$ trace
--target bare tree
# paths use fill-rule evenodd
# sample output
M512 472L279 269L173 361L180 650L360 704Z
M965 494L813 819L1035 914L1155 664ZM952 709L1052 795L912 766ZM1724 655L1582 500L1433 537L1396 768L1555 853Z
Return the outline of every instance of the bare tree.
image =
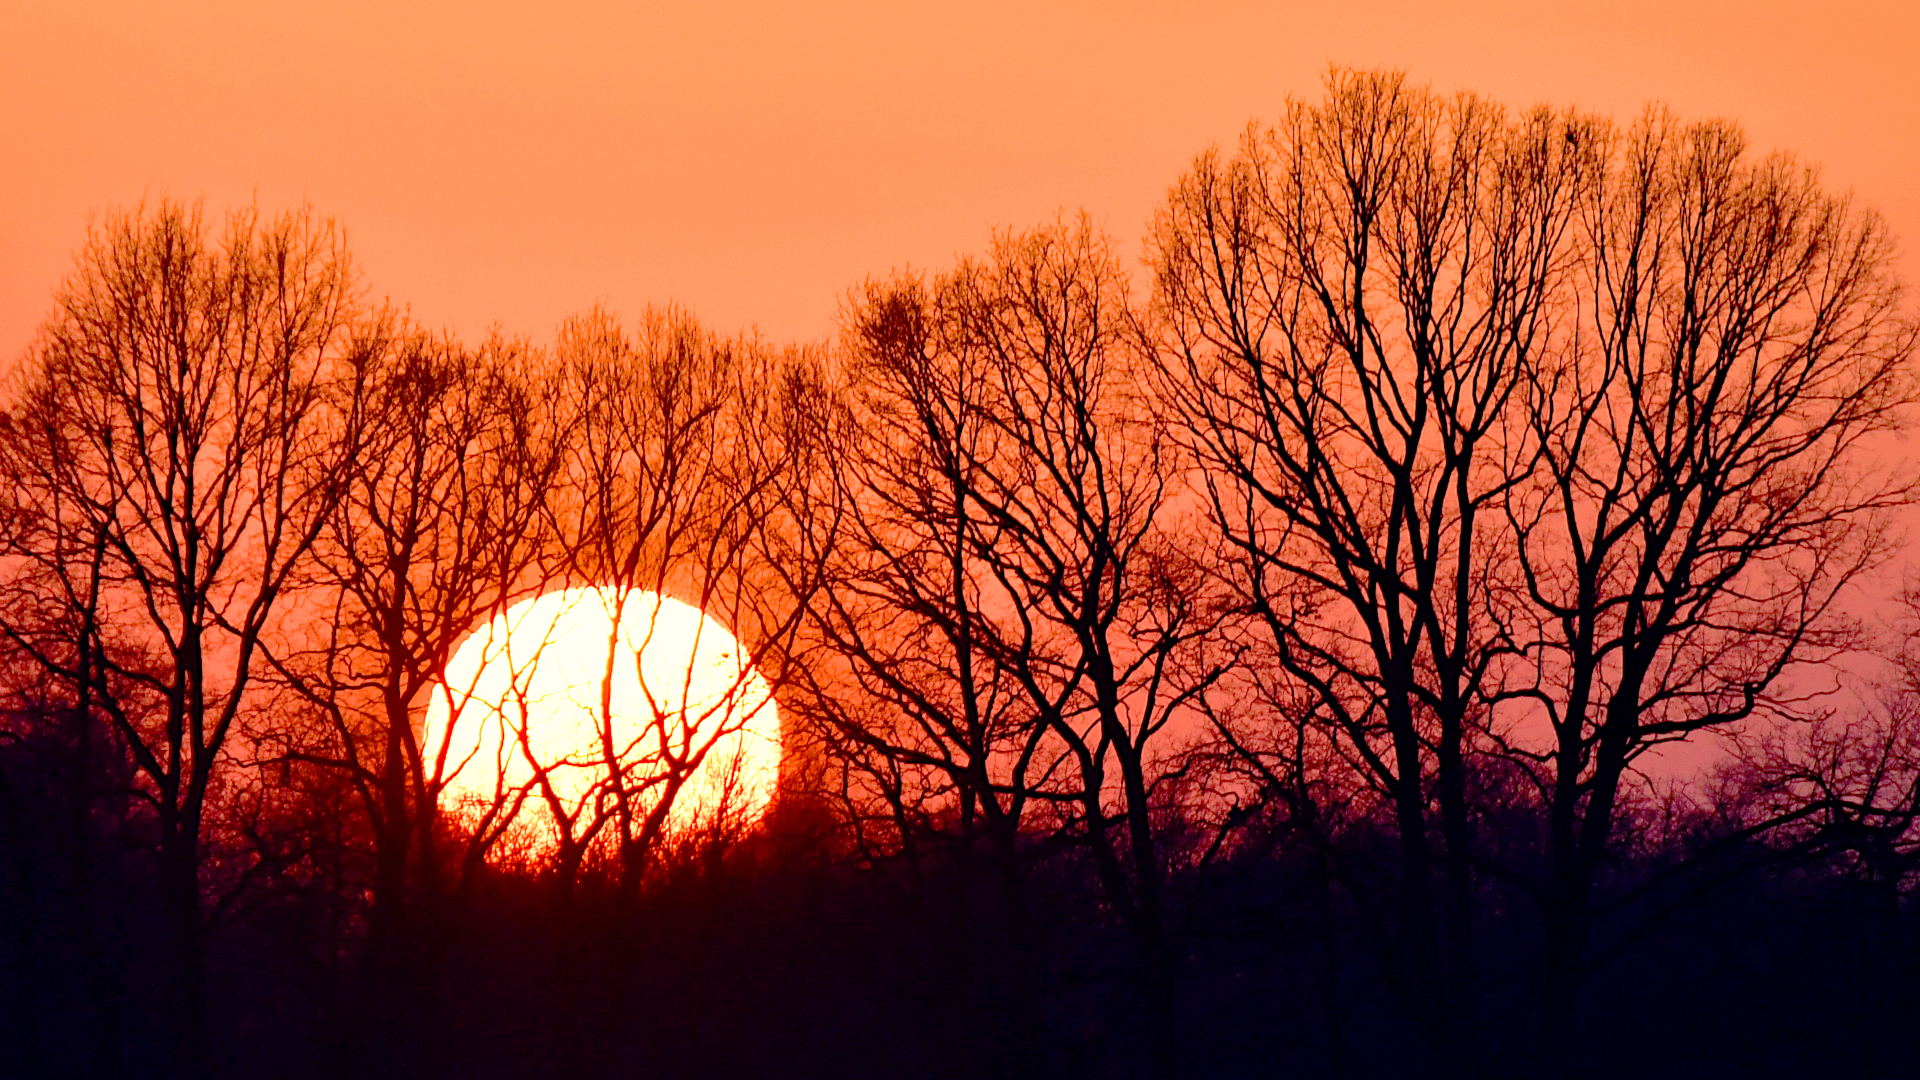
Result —
M983 838L999 856L1011 908L1019 904L1015 849L1043 762L1036 758L1045 735L1019 704L1018 690L994 660L978 610L993 603L975 541L987 519L969 493L990 433L994 395L978 355L945 351L937 302L920 279L870 283L850 314L846 398L834 403L847 413L837 426L833 506L846 531L837 549L817 541L832 566L831 586L820 596L814 629L833 660L816 671L810 706L823 750L835 758L850 820L859 841L910 853L942 816L965 848ZM868 820L873 807L885 807L881 821ZM868 840L874 824L885 834Z
M566 420L556 415L555 395L543 392L526 345L494 338L476 351L418 330L388 314L364 338L366 438L337 505L317 539L309 579L316 587L303 626L290 628L272 657L289 690L305 702L313 724L291 725L284 714L256 735L264 748L295 760L344 771L374 850L371 901L364 957L364 1022L407 1031L399 998L426 978L406 957L412 938L410 884L417 882L432 900L445 891L439 797L462 762L449 757L462 718L457 712L431 734L420 721L432 694L440 692L455 648L513 601L537 587L547 489L557 473ZM490 808L462 820L464 849L449 865L472 867L513 818L511 797L503 793Z
M336 227L303 211L267 221L251 210L233 214L216 240L196 209L169 202L115 215L94 230L20 370L0 441L6 469L10 601L0 615L0 630L109 718L139 766L140 793L157 819L164 923L172 940L167 995L176 1042L173 1064L181 1075L199 1075L206 1065L208 1034L201 851L210 797L239 756L231 738L250 703L263 640L338 499L357 447L360 373L351 332L356 310L354 278ZM78 613L79 639L48 640L32 613L65 607Z
M599 734L598 780L584 797L569 801L552 782L551 763L532 762L536 796L545 803L557 834L557 866L566 887L608 829L624 888L636 890L697 777L726 774L739 763L708 760L772 703L791 676L788 651L812 575L802 561L773 569L765 560L775 510L792 479L800 443L794 438L787 368L796 360L750 338L722 339L677 309L649 309L631 335L610 314L596 310L563 326L556 354L565 396L579 412L553 505L559 572L568 583L597 588L610 628L596 711ZM659 605L648 594L692 605L704 614L692 641L661 641L657 647L702 653L706 627L727 629L747 655L730 658L723 688L696 685L721 670L676 672L679 685L658 685L663 675L638 670L650 643L669 634ZM624 717L615 696L617 665L635 665L646 715ZM644 611L645 627L631 636L630 611Z
M1401 846L1398 954L1401 988L1452 1069L1464 1069L1455 1040L1468 993L1474 836L1471 764L1492 668L1507 647L1487 624L1487 583L1505 561L1499 514L1506 493L1533 469L1525 424L1516 422L1530 370L1551 339L1551 298L1585 171L1576 147L1586 122L1541 111L1516 120L1473 96L1445 100L1389 74L1335 72L1324 104L1292 103L1277 127L1250 129L1236 158L1206 154L1174 190L1155 227L1159 311L1166 330L1162 390L1204 475L1214 523L1233 551L1243 606L1269 633L1271 662L1307 693L1299 702L1337 753L1392 810Z
M1867 887L1887 925L1887 941L1898 943L1901 906L1920 872L1920 716L1909 686L1897 686L1867 697L1859 706L1804 722L1751 733L1743 739L1739 763L1732 771L1735 786L1723 801L1745 832L1766 836L1777 849L1798 859L1829 859Z
M1334 72L1324 105L1293 104L1277 128L1250 131L1235 159L1206 155L1173 193L1155 236L1166 335L1164 390L1209 478L1216 525L1239 552L1245 604L1269 626L1274 664L1313 695L1303 714L1393 806L1402 853L1402 991L1425 1015L1437 1049L1455 1072L1472 1068L1461 1038L1477 867L1492 864L1475 840L1476 776L1504 760L1530 776L1547 826L1547 880L1529 881L1547 916L1545 1046L1558 1064L1583 970L1593 882L1606 859L1632 761L1654 745L1755 716L1792 663L1823 659L1846 641L1833 599L1884 552L1879 515L1909 498L1906 481L1866 469L1858 447L1894 422L1912 393L1900 368L1913 350L1913 324L1900 316L1883 231L1782 156L1751 164L1728 124L1679 127L1657 113L1623 135L1605 121L1539 110L1516 119L1468 95L1447 102L1393 74ZM1432 867L1445 875L1441 897L1426 883Z
M1084 219L998 238L988 259L966 261L929 287L913 276L869 286L848 317L857 416L866 433L844 467L846 534L815 625L842 661L847 694L825 713L830 736L895 805L904 831L944 816L966 839L979 823L1006 876L1009 908L1019 911L1018 844L1024 828L1043 826L1087 855L1112 909L1137 946L1148 1056L1155 1076L1177 1071L1171 1027L1177 950L1166 892L1171 858L1163 830L1178 715L1218 677L1202 647L1214 615L1194 563L1175 542L1178 522L1157 431L1149 421L1126 282L1108 245Z
M1544 713L1553 730L1549 743L1515 737L1506 749L1531 769L1548 807L1548 1053L1564 1057L1588 946L1592 892L1606 861L1635 758L1666 742L1759 717L1791 716L1791 695L1776 691L1794 665L1827 661L1857 641L1835 600L1889 552L1886 515L1914 497L1911 469L1872 463L1860 451L1899 421L1913 397L1914 324L1900 312L1890 244L1878 219L1823 191L1812 171L1783 155L1750 161L1742 134L1728 123L1678 124L1656 109L1628 131L1589 134L1600 178L1582 194L1578 268L1567 309L1576 329L1563 348L1533 371L1527 410L1540 448L1535 482L1510 493L1507 516L1518 542L1509 587L1526 601L1506 622L1524 660L1509 673L1506 693Z

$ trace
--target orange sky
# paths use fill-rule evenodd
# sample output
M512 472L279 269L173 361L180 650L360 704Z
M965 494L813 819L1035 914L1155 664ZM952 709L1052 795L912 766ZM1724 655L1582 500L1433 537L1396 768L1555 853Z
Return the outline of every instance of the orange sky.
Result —
M1315 97L1327 63L1399 66L1442 89L1471 88L1516 106L1544 99L1630 116L1648 99L1742 121L1759 145L1794 147L1888 216L1905 245L1909 279L1920 283L1920 10L1915 0L1738 0L1587 3L1184 0L1180 3L633 2L337 0L311 3L0 0L0 361L20 354L94 212L151 194L203 197L214 210L256 196L266 209L306 201L344 221L372 292L409 304L421 321L476 336L491 323L544 340L563 316L601 300L630 315L650 300L680 300L723 331L755 324L777 340L829 333L840 295L864 275L904 265L932 267L982 247L993 226L1034 224L1060 208L1086 207L1131 248L1154 204L1193 154L1293 95Z

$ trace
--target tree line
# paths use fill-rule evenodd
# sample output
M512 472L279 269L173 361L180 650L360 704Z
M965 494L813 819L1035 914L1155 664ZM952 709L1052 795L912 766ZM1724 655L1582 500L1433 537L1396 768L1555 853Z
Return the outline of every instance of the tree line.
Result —
M1897 569L1918 475L1904 445L1920 331L1885 225L1788 154L1755 155L1737 126L1648 111L1633 122L1434 93L1393 72L1332 71L1324 92L1199 158L1171 187L1149 227L1140 275L1084 214L1013 232L939 273L899 271L849 290L835 341L793 347L712 332L680 308L574 317L550 343L438 335L365 294L338 225L317 216L147 203L97 224L11 382L0 429L0 627L8 701L0 734L0 826L13 1067L90 1075L851 1075L1610 1075L1740 1053L1706 927L1859 988L1861 1000L1802 1010L1846 1048L1767 1050L1781 1070L1816 1059L1882 1075L1913 1064L1895 1033L1920 1010L1920 750L1914 628L1871 595ZM589 796L568 804L526 739L527 710L422 724L456 648L521 599L584 583L687 600L735 633L779 701L781 792L760 821L725 807L683 826L672 812L731 723L660 707L619 744L608 690ZM460 722L518 730L529 778L450 805Z

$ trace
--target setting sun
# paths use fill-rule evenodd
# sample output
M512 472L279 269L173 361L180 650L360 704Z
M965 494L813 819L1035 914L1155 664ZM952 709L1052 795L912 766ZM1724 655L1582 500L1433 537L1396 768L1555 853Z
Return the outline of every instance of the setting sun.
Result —
M512 606L461 645L427 711L427 746L447 745L447 781L440 804L456 813L469 813L526 789L523 816L553 830L549 793L568 817L578 816L590 801L612 799L615 773L643 816L670 797L669 828L698 824L722 810L753 817L763 812L773 794L779 767L779 723L768 683L741 655L740 645L726 629L691 605L645 592L589 587L556 591Z
M0 1077L513 1076L1311 1078L1920 1075L1920 374L1920 1L1047 4L374 2L11 3L0 19L0 703Z

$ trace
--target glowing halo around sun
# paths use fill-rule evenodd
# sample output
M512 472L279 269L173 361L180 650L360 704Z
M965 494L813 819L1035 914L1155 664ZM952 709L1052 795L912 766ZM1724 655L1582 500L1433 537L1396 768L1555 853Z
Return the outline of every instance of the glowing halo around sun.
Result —
M551 592L509 607L458 647L425 713L425 745L431 755L446 741L446 779L439 805L456 816L477 817L497 800L531 783L541 765L566 813L573 814L608 775L602 697L610 676L610 740L632 790L664 774L663 754L685 761L702 746L706 756L677 795L666 822L670 831L711 819L722 807L750 821L762 814L774 795L780 764L779 719L768 682L747 660L733 634L692 605L641 590L583 587ZM546 799L537 785L529 791L519 814L551 845L557 833ZM637 815L657 805L659 784L638 797Z

